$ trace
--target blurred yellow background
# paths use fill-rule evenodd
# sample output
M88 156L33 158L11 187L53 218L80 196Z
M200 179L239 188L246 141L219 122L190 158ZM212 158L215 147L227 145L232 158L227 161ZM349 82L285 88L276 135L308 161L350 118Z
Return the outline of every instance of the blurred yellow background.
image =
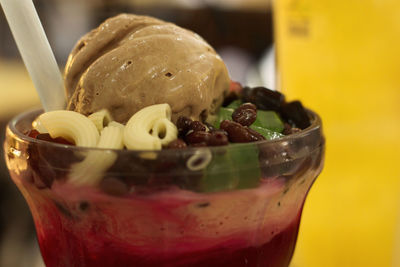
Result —
M396 0L353 0L345 1L289 0L276 0L276 38L281 87L289 99L301 99L305 105L312 108L322 115L327 142L325 169L315 183L306 202L302 219L298 242L291 267L302 267L341 266L346 267L391 266L400 267L400 90L400 2ZM206 37L232 66L249 66L243 71L249 74L233 77L243 82L259 83L254 67L272 43L272 24L268 1L216 1L210 6L211 1L174 1L183 4L183 9L176 10L169 8L164 11L157 6L159 1L150 1L157 7L141 9L140 1L66 1L58 0L51 3L47 1L35 1L41 8L40 15L61 66L77 38L107 16L120 11L151 14L166 19L175 17L182 26L192 25L196 31L202 30ZM5 39L7 26L4 19L0 21L0 113L0 121L5 121L20 111L39 105L39 101L29 77L10 40L10 35ZM26 259L21 261L20 249L11 248L10 241L0 241L0 266L39 266ZM258 14L265 22L257 33ZM0 240L2 231L1 227L8 224L1 221L3 210L0 214ZM20 259L5 261L4 255L13 256ZM234 50L225 48L232 41L236 42ZM215 24L198 23L215 19ZM3 200L0 189L0 205ZM234 73L244 70L229 70ZM85 17L89 12L93 17Z
M8 119L22 111L40 105L38 97L32 82L22 62L14 60L12 61L2 59L4 60L0 60L0 79L1 83L0 88L0 119L4 120Z
M306 202L298 243L292 266L400 266L400 170L400 19L400 2L396 0L334 1L302 0L277 0L275 8L277 53L281 87L287 97L301 99L305 105L317 111L322 116L327 140L325 168L313 188Z

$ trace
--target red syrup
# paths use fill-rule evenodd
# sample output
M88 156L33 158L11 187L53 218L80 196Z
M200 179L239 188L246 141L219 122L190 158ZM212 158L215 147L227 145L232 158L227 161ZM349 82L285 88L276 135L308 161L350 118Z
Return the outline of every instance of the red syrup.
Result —
M228 220L219 222L215 220L222 212L218 209L202 212L225 204L224 209L230 207L228 199L238 197L254 202L257 207L276 194L269 194L270 188L266 189L263 197L253 198L262 191L244 190L240 192L215 194L210 200L210 206L204 208L192 209L203 198L203 194L188 193L178 190L165 195L156 193L150 198L133 196L124 198L106 196L99 192L88 192L82 202L83 191L73 196L72 190L56 185L53 193L50 189L39 190L31 184L24 184L30 192L29 202L35 222L42 255L47 267L84 266L88 267L127 266L149 267L154 266L200 266L231 267L250 266L281 267L288 266L293 253L297 237L301 211L301 205L287 209L270 219L264 214L258 213L251 218L255 211L248 207L249 213L243 214L248 204L243 202L243 207L233 208L225 214ZM236 212L250 217L248 222L238 222L242 217L234 213ZM61 192L69 197L62 199L58 197Z
M162 266L179 267L185 266L198 267L208 266L213 267L241 267L246 266L281 267L285 267L289 265L295 246L298 230L298 219L268 242L258 247L250 247L237 249L221 246L202 251L195 251L186 253L165 259L157 257L142 256L133 249L119 247L112 243L100 245L104 247L100 251L96 248L82 247L82 242L81 238L77 238L75 234L69 234L67 230L64 234L65 239L61 240L57 238L58 232L50 233L46 233L48 238L39 240L42 250L42 255L47 266L81 266L94 267L127 266L150 267ZM59 241L71 246L70 257L65 261L65 257L58 255L64 251L56 249L60 247ZM95 239L99 238L94 235L83 237ZM98 254L91 254L91 250L98 250Z

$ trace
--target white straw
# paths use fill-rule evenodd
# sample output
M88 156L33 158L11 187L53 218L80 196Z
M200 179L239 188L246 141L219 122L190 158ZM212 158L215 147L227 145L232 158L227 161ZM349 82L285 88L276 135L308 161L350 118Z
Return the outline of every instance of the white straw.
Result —
M49 43L46 37L44 30L32 1L33 0L0 0L1 4L23 60L36 88L45 111L65 109L65 100L62 77Z

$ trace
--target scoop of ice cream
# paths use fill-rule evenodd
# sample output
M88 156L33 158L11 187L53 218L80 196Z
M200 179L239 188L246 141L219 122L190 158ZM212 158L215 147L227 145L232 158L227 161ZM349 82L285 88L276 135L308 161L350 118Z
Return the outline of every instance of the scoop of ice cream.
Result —
M144 107L155 104L168 103L172 109L172 120L175 122L179 116L186 116L196 120L205 118L209 113L213 114L220 105L229 88L230 79L225 65L213 48L198 35L190 31L177 26L151 17L122 14L107 20L82 38L77 44L69 56L65 71L65 84L68 100L68 109L87 115L105 108L109 110L115 120L124 123L135 113Z

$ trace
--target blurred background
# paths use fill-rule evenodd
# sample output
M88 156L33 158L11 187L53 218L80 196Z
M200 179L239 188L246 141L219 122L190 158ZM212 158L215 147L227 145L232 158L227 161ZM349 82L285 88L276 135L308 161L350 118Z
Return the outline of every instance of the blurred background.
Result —
M248 85L262 85L283 91L289 100L301 99L304 104L320 113L323 119L327 141L326 161L325 168L311 190L304 209L297 246L291 267L330 266L400 266L400 145L400 19L400 3L395 0L336 1L330 2L314 0L275 0L275 6L268 0L69 0L34 0L35 5L61 68L63 67L72 48L79 38L106 18L122 12L151 15L196 31L215 47L227 64L232 79ZM10 179L3 161L0 164L0 267L43 266L36 243L32 220L25 202ZM39 106L39 101L29 77L23 65L4 16L0 10L0 132L3 136L5 125L10 118L21 111ZM275 73L274 43L276 43L278 74Z

